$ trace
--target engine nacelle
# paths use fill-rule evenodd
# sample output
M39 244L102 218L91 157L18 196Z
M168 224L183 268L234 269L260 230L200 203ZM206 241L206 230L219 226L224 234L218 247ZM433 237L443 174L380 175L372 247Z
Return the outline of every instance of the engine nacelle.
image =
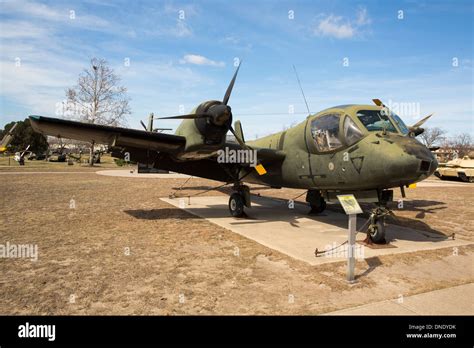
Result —
M226 135L232 123L232 117L231 108L220 101L212 100L200 104L192 113L205 116L194 119L187 119L182 122L175 133L186 138L186 143L184 152L177 157L184 159L194 159L205 158L214 155L224 144L226 139Z

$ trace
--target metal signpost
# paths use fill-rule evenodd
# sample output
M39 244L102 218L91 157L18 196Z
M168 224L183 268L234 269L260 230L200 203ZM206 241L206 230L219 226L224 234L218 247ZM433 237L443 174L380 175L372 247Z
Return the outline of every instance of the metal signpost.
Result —
M354 282L355 276L355 251L356 233L357 214L362 213L362 210L356 199L353 194L348 195L338 195L337 197L343 208L345 212L349 217L348 230L348 258L347 277L347 281Z

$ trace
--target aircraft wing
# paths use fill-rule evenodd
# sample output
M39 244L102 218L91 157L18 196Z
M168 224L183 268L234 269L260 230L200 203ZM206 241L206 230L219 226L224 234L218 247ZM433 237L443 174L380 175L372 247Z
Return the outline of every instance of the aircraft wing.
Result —
M260 162L264 164L268 162L280 162L284 160L286 156L285 152L280 150L273 149L267 148L262 148L251 146L251 149L255 149L257 152L257 158ZM239 144L235 143L229 143L229 142L224 145L227 147L229 147L229 149L237 150L241 150L242 148Z
M168 152L174 152L184 147L186 140L184 137L169 134L150 132L132 129L93 124L41 116L31 115L29 119L34 130L43 134L69 139L73 139L110 145L120 147L129 147L139 149L145 149Z
M216 156L203 159L183 161L174 161L167 153L159 153L153 162L156 168L162 169L223 182L235 182L238 178L243 177L251 178L247 175L252 174L259 179L256 181L248 181L263 184L278 186L278 181L281 176L281 164L285 157L284 151L266 148L254 148L257 152L258 163L263 165L266 171L265 175L258 175L254 168L237 163L218 163ZM224 146L234 150L242 150L239 144L231 143L225 143Z
M116 127L85 123L41 116L28 116L34 130L43 134L69 139L73 139L110 145L113 157L123 158L124 151L129 152L131 161L153 164L155 168L162 169L225 182L231 182L242 176L246 172L255 170L248 165L217 163L217 156L212 156L204 159L181 161L176 161L173 155L183 150L186 143L186 138L181 136ZM259 178L264 182L272 185L273 176L279 176L281 171L281 163L285 157L285 152L276 149L251 147L257 152L258 163L263 165L267 173ZM229 149L242 150L241 145L234 143L224 143Z

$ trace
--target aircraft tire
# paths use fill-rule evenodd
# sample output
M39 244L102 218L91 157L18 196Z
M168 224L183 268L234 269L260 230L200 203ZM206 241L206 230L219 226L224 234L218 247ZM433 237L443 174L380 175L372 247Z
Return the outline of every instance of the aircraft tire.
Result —
M376 223L375 224L371 226L371 230L369 233L370 239L376 244L384 244L386 243L385 236L385 228L383 219L378 219Z
M320 201L316 204L314 203L310 203L311 209L310 214L317 214L321 213L325 210L327 205L326 202L323 197L320 197L319 200Z
M242 217L244 214L244 199L240 193L235 192L230 196L229 201L229 209L231 216L236 217Z

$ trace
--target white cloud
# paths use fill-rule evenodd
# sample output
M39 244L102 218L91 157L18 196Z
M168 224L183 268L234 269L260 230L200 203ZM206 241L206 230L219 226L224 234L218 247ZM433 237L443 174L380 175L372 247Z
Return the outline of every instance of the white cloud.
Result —
M102 18L84 13L78 10L73 7L69 8L56 8L47 5L26 0L18 0L14 1L8 1L2 2L0 13L25 15L29 18L36 18L45 21L62 23L66 23L83 28L94 30L107 29L111 29L111 24L106 20ZM72 14L71 11L75 11Z
M176 26L169 31L169 33L177 37L183 37L192 36L193 33L191 28L186 22L181 20L177 20Z
M329 15L328 17L320 21L314 33L321 36L330 36L340 39L353 37L355 30L349 22L341 23L343 19L339 16Z
M46 37L52 33L52 31L43 26L39 26L27 21L5 21L1 23L0 38L5 39L13 39L42 38Z
M19 66L15 66L15 62L2 60L0 63L0 71L2 71L2 82L0 86L0 95L8 98L23 106L26 106L31 114L45 114L55 116L56 103L61 102L65 97L64 91L65 87L72 85L77 78L73 72L68 72L67 67L52 67L46 65L42 66L23 63Z
M352 20L341 16L336 16L331 14L321 19L314 30L314 34L318 36L333 37L339 39L344 39L351 38L355 36L360 33L362 27L367 25L371 23L371 20L368 15L366 8L359 8L356 14L356 18Z
M355 23L357 24L355 25L361 26L366 25L371 23L371 19L368 16L367 9L365 8L360 8L357 13L357 17Z
M190 54L188 54L183 57L180 61L181 64L186 64L203 65L220 67L224 67L225 63L221 61L216 61L212 60L200 55Z

